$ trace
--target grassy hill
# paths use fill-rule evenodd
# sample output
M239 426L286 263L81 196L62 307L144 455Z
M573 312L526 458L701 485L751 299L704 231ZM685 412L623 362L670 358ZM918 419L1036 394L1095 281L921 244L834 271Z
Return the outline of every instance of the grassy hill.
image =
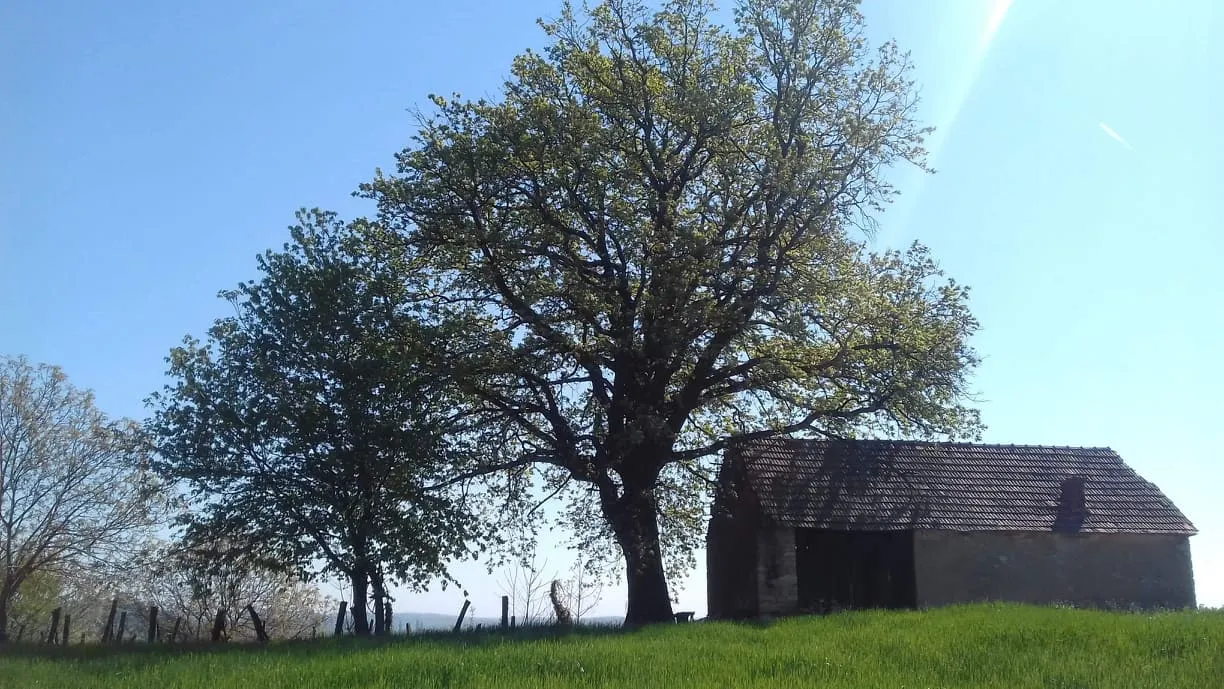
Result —
M272 644L266 647L181 648L132 646L123 649L75 648L46 651L16 648L0 651L0 687L123 687L127 689L263 689L469 687L630 687L634 689L698 687L891 687L1081 689L1150 687L1200 689L1224 686L1224 613L1216 611L1148 615L1007 606L971 606L920 612L872 612L786 620L766 625L711 623L663 626L631 632L596 630L506 638L494 634L432 635L378 641L350 639Z

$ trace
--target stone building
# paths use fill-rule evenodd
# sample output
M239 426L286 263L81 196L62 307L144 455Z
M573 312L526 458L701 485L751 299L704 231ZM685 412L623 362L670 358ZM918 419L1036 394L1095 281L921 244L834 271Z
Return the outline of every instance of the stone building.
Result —
M712 618L738 618L875 607L910 608L979 601L997 601L1130 608L1185 608L1195 604L1189 540L1196 528L1157 487L1141 478L1110 449L883 441L820 441L773 439L742 444L727 451L708 534L708 607Z

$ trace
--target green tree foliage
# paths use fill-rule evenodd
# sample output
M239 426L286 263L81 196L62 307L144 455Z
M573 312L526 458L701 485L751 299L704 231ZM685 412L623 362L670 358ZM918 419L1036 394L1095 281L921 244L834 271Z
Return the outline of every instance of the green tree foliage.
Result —
M683 563L698 535L712 456L737 439L778 434L972 436L978 417L962 403L975 356L967 341L977 326L966 307L966 290L945 278L923 247L874 254L861 236L893 193L885 173L894 164L925 165L907 59L892 43L873 50L864 38L862 17L851 0L745 0L736 7L734 29L722 28L704 0L671 0L655 13L633 0L608 0L583 15L566 6L557 20L541 24L553 41L545 52L518 56L501 97L495 101L436 98L413 144L398 156L397 175L379 175L360 192L377 201L387 244L410 247L419 263L418 286L441 318L466 320L473 336L454 339L445 355L487 418L511 422L518 431L511 455L549 468L550 481L582 483L570 516L586 542L609 533L627 562L628 623L670 619L665 561Z
M57 366L33 365L21 358L0 358L0 643L8 639L10 615L15 601L25 609L40 597L38 590L54 581L57 588L66 574L94 563L116 559L139 545L158 515L157 487L148 470L147 446L134 422L110 420L94 406L93 394L74 388Z
M219 542L252 565L305 573L317 568L351 581L357 632L369 631L366 602L371 588L376 603L390 580L418 587L443 574L447 559L469 555L483 535L482 524L461 494L427 488L443 479L440 472L475 454L461 446L466 437L443 383L420 356L426 342L437 335L413 317L405 281L395 268L393 255L371 253L360 241L362 233L325 212L301 213L291 243L258 259L263 277L221 294L233 305L237 315L216 321L205 345L189 338L169 356L171 384L150 399L156 413L149 425L158 442L160 472L189 489L193 508L182 516L185 546L197 552ZM387 630L381 606L376 604L375 632ZM230 561L218 551L217 563Z
M26 578L16 592L9 606L9 618L8 627L13 640L29 642L42 639L47 633L47 624L52 611L59 606L62 596L62 587L59 575L55 572L44 570L35 572Z

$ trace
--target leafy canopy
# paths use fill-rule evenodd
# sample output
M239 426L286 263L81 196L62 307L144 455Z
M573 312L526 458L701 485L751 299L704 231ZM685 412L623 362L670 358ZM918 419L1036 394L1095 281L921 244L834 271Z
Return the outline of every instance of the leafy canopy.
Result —
M308 573L316 569L352 578L363 591L366 580L387 576L416 587L444 574L447 559L467 556L487 533L461 494L426 490L457 463L464 435L452 409L451 396L420 355L433 332L415 317L392 256L373 253L360 241L361 233L327 212L300 213L289 244L258 259L263 277L222 293L237 313L214 324L204 345L190 337L169 356L171 384L150 399L156 412L149 426L158 439L159 470L188 488L192 509L181 516L186 547L204 551L219 544L251 565Z
M547 466L553 487L579 481L568 517L586 543L611 533L629 563L630 619L664 619L671 612L658 594L660 537L680 566L697 539L712 457L735 440L779 434L973 436L979 419L964 403L968 375L978 360L968 342L977 325L967 307L967 290L944 276L924 247L876 252L863 239L893 194L886 172L896 164L925 165L907 56L890 43L872 50L854 1L844 0L744 0L736 6L734 30L716 24L712 6L701 0L671 0L655 12L632 0L609 0L580 15L567 4L556 20L541 23L553 42L543 54L522 54L499 100L432 99L436 107L390 175L380 174L360 192L379 203L377 230L386 246L405 247L417 263L412 283L439 321L467 324L468 336L448 340L443 354L480 415L514 430L499 469L516 461ZM653 602L635 608L636 591Z

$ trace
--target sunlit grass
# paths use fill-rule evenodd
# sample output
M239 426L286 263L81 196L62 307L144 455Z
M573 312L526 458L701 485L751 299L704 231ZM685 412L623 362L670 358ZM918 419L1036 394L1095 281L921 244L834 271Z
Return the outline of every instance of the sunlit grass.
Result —
M494 634L454 636L440 635L374 641L350 639L274 644L264 647L177 648L161 647L38 649L10 649L0 652L0 687L124 687L128 689L264 689L466 687L630 687L634 689L686 687L939 687L1075 689L1146 687L1224 688L1224 612L1191 612L1148 615L1009 606L971 606L921 612L870 612L786 620L767 625L715 623L664 626L629 632L606 630L509 638Z

